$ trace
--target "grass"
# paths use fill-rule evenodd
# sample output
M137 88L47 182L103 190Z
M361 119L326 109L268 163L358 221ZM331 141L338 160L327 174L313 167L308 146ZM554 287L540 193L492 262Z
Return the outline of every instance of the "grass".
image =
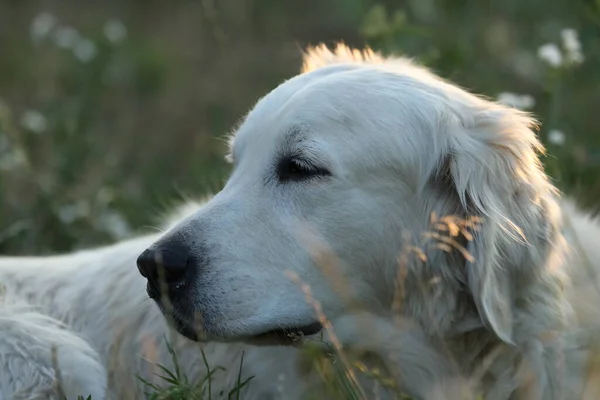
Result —
M226 369L218 366L212 370L202 349L202 360L206 368L207 372L206 376L200 382L190 382L186 374L181 372L175 351L165 337L166 346L174 364L174 371L170 370L162 364L156 364L163 374L157 374L158 378L166 385L159 385L151 383L140 377L139 378L149 390L146 394L150 400L182 400L186 399L195 400L212 400L213 396L211 384L214 374L221 372L226 372ZM239 367L238 378L234 387L227 393L227 400L240 400L241 390L252 380L252 376L242 381L241 376L244 355L242 354ZM223 393L219 393L219 398L222 398Z
M226 369L220 366L210 367L203 350L201 357L208 374L198 382L191 382L186 375L180 368L176 352L165 336L165 342L174 366L172 370L159 363L156 364L159 370L156 375L162 383L152 383L141 377L137 377L144 385L146 389L145 393L149 400L210 400L214 399L243 400L242 390L247 386L252 384L253 376L242 380L242 368L244 361L243 353L241 357L236 381L227 393L212 393L211 382L217 373L227 373ZM305 398L309 400L313 399L350 400L367 399L361 388L357 386L355 380L350 378L349 370L332 358L333 350L328 344L323 345L313 345L309 343L303 349L305 363L304 368L315 369L322 380L321 384L308 390ZM398 393L397 400L408 400L411 398L399 392L396 386L395 382L379 369L370 369L363 363L359 361L353 361L351 367L370 380L377 382L382 386L392 389ZM57 390L58 396L68 400L61 388L61 380L60 371L55 365ZM96 400L89 396L79 396L77 400Z
M332 358L334 351L329 344L322 345L313 345L308 343L303 350L306 365L303 367L316 370L323 383L311 390L318 393L313 395L310 388L306 395L306 399L321 399L325 398L335 400L368 399L351 376L350 370ZM176 353L165 338L166 343L174 365L174 369L170 370L163 365L157 364L162 373L156 375L163 381L163 385L154 384L138 377L148 389L146 393L150 400L210 400L214 399L211 387L211 382L215 374L228 372L225 368L218 366L211 368L203 351L202 352L202 360L208 372L200 382L190 382L184 373L180 371ZM364 363L356 361L352 363L353 370L357 370L367 378L377 382L383 386L397 390L395 382L379 369L370 370ZM226 398L230 400L243 400L242 389L246 386L252 384L253 376L241 380L244 357L242 353L235 384L231 388L228 393L218 393L216 398ZM411 398L398 392L397 400L406 400Z

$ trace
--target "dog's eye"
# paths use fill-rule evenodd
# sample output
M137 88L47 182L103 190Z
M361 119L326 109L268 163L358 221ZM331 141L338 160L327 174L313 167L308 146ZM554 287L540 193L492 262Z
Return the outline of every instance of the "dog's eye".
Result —
M280 161L277 167L277 174L280 182L293 181L300 181L318 177L329 176L331 175L330 171L324 168L315 166L303 160L292 158L287 158Z

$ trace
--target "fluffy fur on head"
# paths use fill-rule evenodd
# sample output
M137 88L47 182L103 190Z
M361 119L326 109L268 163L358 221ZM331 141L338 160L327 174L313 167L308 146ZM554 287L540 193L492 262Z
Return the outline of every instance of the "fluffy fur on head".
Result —
M418 162L417 195L427 212L468 218L475 217L481 222L464 243L468 254L462 267L453 255L447 255L444 263L436 254L426 254L426 259L434 263L417 268L430 268L443 278L440 284L466 291L467 295L454 301L463 302L473 301L479 318L489 331L489 335L517 350L533 370L537 380L533 393L541 398L563 398L558 377L561 369L559 352L563 350L566 331L573 321L565 290L569 283L565 263L566 243L562 235L562 219L557 191L544 172L538 156L545 151L533 130L537 127L534 119L527 113L492 102L464 91L405 59L387 59L369 50L362 52L339 45L333 52L322 46L307 50L304 63L304 72L334 64L358 64L376 68L384 74L396 73L411 80L414 86L428 85L420 88L431 103L414 105L433 108L434 119L426 132L419 132L424 145L422 157ZM432 322L428 317L422 318L419 314L429 306L417 303L411 314L425 325ZM434 331L444 331L443 326L434 326ZM457 315L449 317L455 325ZM515 381L508 386L519 386ZM419 280L425 277L419 272Z

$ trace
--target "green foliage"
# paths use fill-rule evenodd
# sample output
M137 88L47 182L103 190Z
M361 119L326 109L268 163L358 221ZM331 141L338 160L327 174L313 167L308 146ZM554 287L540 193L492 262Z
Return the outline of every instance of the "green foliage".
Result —
M152 383L140 377L137 378L148 388L146 394L150 400L212 400L213 398L211 383L216 373L227 371L221 367L211 368L203 350L202 351L202 360L205 366L207 373L205 377L199 382L190 382L186 374L182 372L178 361L177 354L166 338L165 339L167 350L171 356L174 367L172 371L161 363L156 366L162 371L156 375L161 382L159 383ZM237 380L235 386L231 389L227 395L228 400L234 399L239 400L242 389L250 383L252 377L242 380L241 374L244 357L242 352ZM217 398L223 398L223 393L219 393Z
M266 2L250 10L233 0L207 8L199 3L177 2L149 7L126 1L121 9L108 4L91 9L69 2L30 15L22 3L0 4L0 15L15 15L11 25L0 25L0 165L0 253L28 254L61 252L111 242L156 224L165 209L192 193L197 196L220 188L230 168L223 160L225 149L221 140L255 101L282 80L298 72L300 48L309 42L341 40L360 46L365 43L382 52L411 56L461 85L494 98L505 92L531 96L535 104L530 108L542 122L540 136L551 152L544 160L559 187L582 198L586 205L596 207L600 196L600 124L594 114L600 99L599 51L600 6L592 1L575 7L567 0L553 2L489 3L464 0L408 0L403 2L364 0L309 0L301 8L294 2ZM573 27L579 35L584 62L549 65L536 52L547 42L556 43L566 55L560 30ZM148 19L134 19L129 15L143 15Z
M142 116L162 102L169 80L175 73L175 57L163 47L158 47L144 39L127 38L125 27L118 21L105 21L104 35L91 28L87 34L66 26L50 14L40 13L31 24L31 41L0 62L0 67L12 71L12 63L22 62L22 79L17 90L28 91L29 100L21 107L12 105L6 100L0 99L0 194L3 200L0 209L0 253L38 253L61 252L113 241L131 235L132 227L154 222L166 207L164 203L182 198L172 178L185 174L186 185L198 192L208 191L211 179L206 179L207 169L213 181L224 175L224 163L217 160L216 142L201 141L197 147L173 140L169 125L149 126ZM188 152L187 159L205 158L188 169L186 162L174 154L183 149ZM106 30L111 24L121 30L122 38L110 37ZM36 32L45 18L48 31ZM5 83L4 92L9 92L15 82ZM188 184L202 178L206 181L199 185Z

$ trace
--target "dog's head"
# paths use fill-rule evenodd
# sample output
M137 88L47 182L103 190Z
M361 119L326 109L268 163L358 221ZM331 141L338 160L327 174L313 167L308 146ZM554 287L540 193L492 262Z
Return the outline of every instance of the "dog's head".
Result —
M469 256L454 258L452 278L471 293L482 320L503 340L511 341L517 287L539 279L550 244L555 241L557 213L552 188L541 168L537 153L543 149L531 129L534 122L525 114L472 95L405 59L385 59L371 52L361 53L340 46L334 53L322 47L307 51L303 73L284 83L260 100L232 136L230 154L234 169L224 188L191 216L176 225L139 257L138 266L149 279L149 291L184 335L216 340L246 340L277 336L284 331L312 334L320 328L317 310L332 318L358 306L372 310L389 308L397 289L398 259L409 237L417 237L431 227L431 214L482 218L481 226L465 244ZM161 287L168 291L168 302L158 300Z

